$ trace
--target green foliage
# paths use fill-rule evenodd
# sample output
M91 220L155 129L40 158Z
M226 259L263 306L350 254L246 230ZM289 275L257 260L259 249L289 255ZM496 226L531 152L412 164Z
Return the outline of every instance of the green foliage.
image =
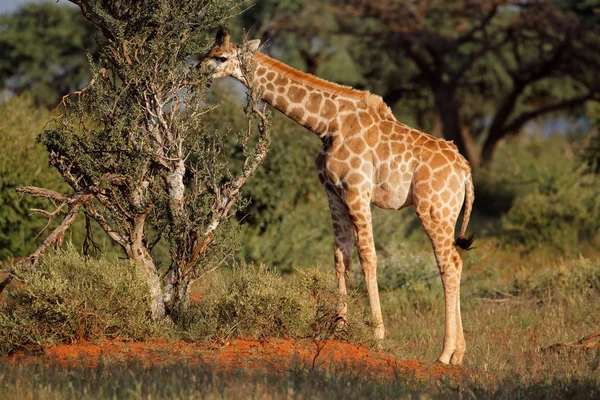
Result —
M391 252L389 250L378 256L378 283L380 290L394 293L389 298L395 308L399 310L427 310L438 304L439 295L442 291L441 281L432 251L409 249L406 245Z
M596 134L592 135L589 141L589 143L585 150L584 159L587 163L589 170L596 174L600 176L600 135L597 130Z
M61 181L59 174L48 166L47 155L42 146L35 143L35 137L52 115L51 113L35 106L33 100L30 96L18 96L0 103L0 140L2 144L0 151L0 260L7 258L26 255L35 249L37 243L34 239L47 222L43 216L31 215L30 208L44 208L47 204L39 200L21 196L15 192L16 188L29 185L42 186L55 190L62 190L65 186Z
M61 4L45 3L31 3L23 5L14 13L0 16L0 82L3 87L17 93L27 92L34 97L37 104L49 106L57 104L61 96L83 87L91 79L85 53L94 54L98 51L96 29L82 14L79 9Z
M259 339L271 337L300 338L310 337L329 338L333 336L338 303L340 296L333 284L333 276L314 268L299 271L295 274L284 278L275 270L262 266L249 265L234 268L229 275L213 274L202 280L198 293L201 300L182 315L181 326L189 337L194 340L213 340L217 338L246 338ZM364 323L351 321L350 334L357 338L365 334Z
M498 156L489 169L477 171L476 180L476 207L491 216L500 216L499 233L504 243L528 251L540 248L559 254L575 253L597 243L600 226L600 200L599 195L600 183L597 175L590 173L585 161L581 160L576 154L577 143L573 144L558 136L547 139L531 138L508 143L498 150Z
M280 268L280 270L289 272L295 267L307 267L313 265L330 265L333 259L332 249L333 237L328 206L324 193L317 192L312 199L298 205L283 216L281 220L269 223L263 231L258 227L248 224L243 225L241 235L242 246L237 254L238 259L250 262L260 262ZM279 203L283 209L288 208L291 204Z
M272 127L274 133L268 156L244 191L252 200L249 208L245 211L249 214L243 219L264 230L268 224L282 221L300 205L312 203L312 196L319 197L323 190L317 176L314 160L321 146L320 141L309 131L283 116L277 116Z
M80 256L70 245L65 252L42 257L38 266L21 273L23 282L9 292L0 316L0 354L6 354L24 347L37 350L54 343L67 343L79 340L95 341L119 336L124 338L141 339L152 333L154 329L148 317L149 299L147 285L133 263L106 259L97 260Z
M260 236L270 224L278 224L282 221L299 206L310 203L313 196L319 197L323 191L318 179L314 160L322 144L311 132L279 113L275 113L272 120L272 136L268 156L244 187L243 192L250 200L249 204L238 212L238 217L243 224L248 224L257 229ZM248 122L240 111L240 101L235 99L234 94L227 91L227 82L219 81L213 83L212 94L220 106L206 117L207 123L213 126L224 126L241 131ZM242 150L237 143L229 148L229 156L233 163L242 165Z
M529 268L523 268L515 274L511 292L521 296L540 299L563 300L569 299L573 297L594 298L600 296L600 262L596 260L594 261L583 258L567 263L563 262L552 268L546 268L542 270L533 271Z
M567 143L559 138L529 145L529 151L512 152L504 162L510 162L514 165L511 170L503 170L503 174L512 174L512 187L517 195L510 209L502 220L503 239L509 244L522 246L527 251L540 247L562 253L569 253L579 251L582 245L596 243L600 226L600 183L596 176L588 174Z

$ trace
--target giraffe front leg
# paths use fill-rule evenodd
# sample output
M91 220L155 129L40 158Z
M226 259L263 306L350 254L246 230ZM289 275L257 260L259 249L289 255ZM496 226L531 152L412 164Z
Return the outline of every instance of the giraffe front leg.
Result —
M360 263L364 276L370 303L372 321L374 325L374 337L377 339L383 339L385 335L385 327L383 321L378 290L376 271L377 269L377 261L372 230L372 222L369 202L362 202L357 206L350 206L349 209L355 234Z
M344 326L347 321L347 303L346 299L347 291L347 274L351 267L352 255L352 227L350 217L346 207L337 194L327 191L334 234L334 255L335 271L338 282L338 289L341 295L338 305L338 310L337 321L340 326Z

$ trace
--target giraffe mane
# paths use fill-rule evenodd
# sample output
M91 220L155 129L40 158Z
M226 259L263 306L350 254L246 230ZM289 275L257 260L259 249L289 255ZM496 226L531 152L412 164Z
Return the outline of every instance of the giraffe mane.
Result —
M314 89L322 90L334 95L358 99L364 102L368 107L376 112L380 117L390 120L395 120L393 113L389 107L380 96L373 94L368 91L362 91L354 89L349 86L345 86L322 79L315 76L298 70L268 56L261 53L256 53L256 57L260 64L264 65L282 74L287 78L295 82L305 85Z

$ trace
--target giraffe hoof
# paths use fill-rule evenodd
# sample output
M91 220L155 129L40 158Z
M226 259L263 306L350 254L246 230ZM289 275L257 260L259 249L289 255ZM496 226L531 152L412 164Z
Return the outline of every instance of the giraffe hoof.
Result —
M447 356L441 355L436 362L439 364L447 366L449 365L456 366L461 366L463 362L464 354L464 352L456 351L450 356Z
M450 364L454 366L461 366L463 362L464 355L464 351L463 353L455 352L452 356L450 360Z
M449 358L440 356L436 361L436 365L437 364L445 366L451 365L450 364Z

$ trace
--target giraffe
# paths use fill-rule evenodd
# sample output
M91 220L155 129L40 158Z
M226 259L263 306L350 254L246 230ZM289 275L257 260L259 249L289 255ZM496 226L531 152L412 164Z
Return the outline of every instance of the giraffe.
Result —
M473 238L464 236L471 212L474 195L470 166L454 144L413 129L397 121L381 97L326 81L302 72L257 51L261 40L248 41L244 47L230 43L229 30L221 29L217 34L214 44L200 64L211 69L213 78L230 76L248 85L241 66L242 60L253 57L254 83L261 90L264 101L314 133L321 139L323 146L316 159L319 178L327 194L334 234L334 262L339 292L345 296L347 292L346 281L352 258L352 240L354 236L367 289L375 338L383 339L385 331L381 310L376 277L377 260L372 231L371 204L386 209L400 209L413 205L424 229L431 242L443 285L445 302L445 325L442 351L437 361L444 364L461 365L466 348L460 310L460 285L462 261L455 246L470 250ZM463 221L459 236L454 240L454 229L464 200L465 206ZM342 324L346 321L347 303L339 303L338 318Z

